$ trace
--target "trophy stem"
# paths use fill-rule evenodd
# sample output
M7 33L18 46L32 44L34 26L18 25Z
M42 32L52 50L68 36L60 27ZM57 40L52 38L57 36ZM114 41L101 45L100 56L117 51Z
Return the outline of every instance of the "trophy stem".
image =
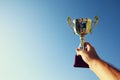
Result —
M80 49L84 49L84 35L81 35L80 38Z

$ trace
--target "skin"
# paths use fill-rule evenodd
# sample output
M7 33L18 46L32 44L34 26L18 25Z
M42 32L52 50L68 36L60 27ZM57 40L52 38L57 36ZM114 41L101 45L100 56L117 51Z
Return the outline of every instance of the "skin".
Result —
M100 80L120 80L120 71L114 68L110 65L104 61L100 59L95 50L89 43L84 43L84 45L85 49L83 50L81 50L77 48L76 51L77 55L81 55L83 60L89 65L90 70L94 72L98 77Z

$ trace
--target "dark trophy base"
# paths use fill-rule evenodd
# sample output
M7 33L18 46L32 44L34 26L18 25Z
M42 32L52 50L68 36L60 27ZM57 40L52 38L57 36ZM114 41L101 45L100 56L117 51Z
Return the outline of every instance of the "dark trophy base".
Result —
M85 63L80 55L75 55L75 58L74 67L78 67L85 68L89 68L88 64Z

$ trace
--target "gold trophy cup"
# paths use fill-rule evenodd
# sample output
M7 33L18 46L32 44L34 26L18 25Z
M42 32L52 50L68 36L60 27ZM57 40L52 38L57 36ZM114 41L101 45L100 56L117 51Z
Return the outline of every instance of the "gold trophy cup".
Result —
M88 34L88 33L92 33L93 28L95 28L95 27L98 22L98 17L96 16L95 15L93 20L92 20L88 18L82 18L76 19L72 21L70 17L67 18L67 23L69 27L73 30L74 34L78 35L80 38L80 43L78 48L82 49L86 49L84 47L84 36ZM88 68L89 66L83 61L81 56L79 55L75 55L75 58L74 67L79 67Z

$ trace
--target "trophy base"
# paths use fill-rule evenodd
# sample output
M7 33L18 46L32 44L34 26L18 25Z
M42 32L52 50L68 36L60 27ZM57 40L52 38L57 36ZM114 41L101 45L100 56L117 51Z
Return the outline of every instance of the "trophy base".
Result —
M88 64L85 63L80 55L75 55L75 58L74 67L78 67L85 68L89 68Z

